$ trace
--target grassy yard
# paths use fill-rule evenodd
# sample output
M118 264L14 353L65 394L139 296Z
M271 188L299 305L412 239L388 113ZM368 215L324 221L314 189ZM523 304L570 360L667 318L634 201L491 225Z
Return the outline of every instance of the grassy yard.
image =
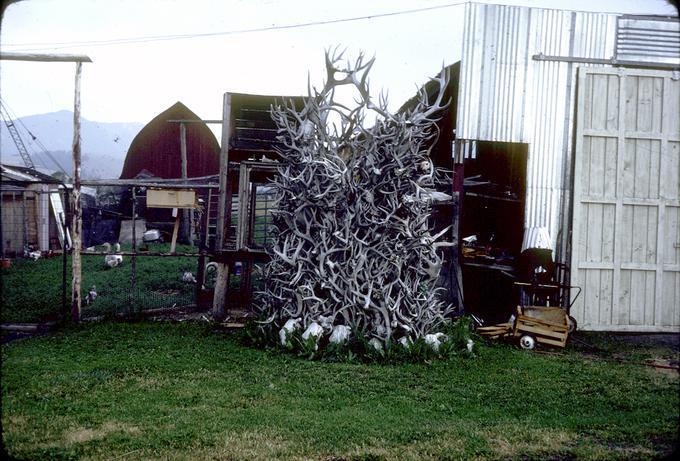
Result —
M679 375L636 365L607 362L573 351L560 355L544 355L500 345L482 346L479 358L390 366L309 362L295 357L242 347L232 337L212 333L207 326L193 324L103 323L70 328L54 335L21 340L2 346L2 421L5 450L19 459L346 459L369 460L394 459L653 459L669 454L678 441ZM645 357L647 348L635 347L636 360Z
M131 304L132 294L136 308L146 309L193 303L195 286L181 282L182 270L190 270L196 275L197 258L184 257L137 257L137 290L133 292L131 282L132 266L130 257L125 257L122 265L114 268L105 267L104 256L84 256L82 274L83 298L94 284L99 296L93 304L82 309L84 317L128 312ZM1 322L36 322L53 319L62 307L62 257L58 256L35 261L23 259L14 260L11 268L1 269L2 285L0 296L2 307L0 318ZM67 301L70 306L71 288L71 261L69 256L67 266ZM169 252L169 244L160 245L156 244L150 249L155 252ZM188 246L178 246L177 252L195 252L196 248Z

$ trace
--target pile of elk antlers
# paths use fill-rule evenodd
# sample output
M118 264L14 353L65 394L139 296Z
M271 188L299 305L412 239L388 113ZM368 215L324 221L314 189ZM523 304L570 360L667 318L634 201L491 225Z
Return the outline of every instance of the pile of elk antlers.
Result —
M437 330L450 310L436 284L443 258L439 248L448 244L439 240L448 229L433 236L429 222L435 174L428 147L437 135L436 119L445 106L441 99L448 79L443 71L439 78L439 97L430 103L423 90L415 107L405 113L391 114L387 109L386 99L381 96L377 105L370 97L367 77L374 61L360 56L353 63L341 64L342 55L326 53L327 79L322 91L310 88L305 107L296 109L290 104L272 108L272 116L279 128L279 139L286 146L281 151L279 173L272 186L278 191L274 221L277 231L270 262L262 269L266 287L258 295L257 305L267 322L280 326L292 319L304 330L314 323L326 330L343 325L381 342L414 340ZM350 108L336 101L336 89L346 85L358 94L355 108ZM375 124L369 128L364 127L365 113L377 113Z

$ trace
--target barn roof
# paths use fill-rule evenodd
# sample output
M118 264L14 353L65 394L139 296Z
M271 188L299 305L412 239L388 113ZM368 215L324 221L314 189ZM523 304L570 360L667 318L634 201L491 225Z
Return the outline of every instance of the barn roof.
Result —
M120 179L133 179L145 170L153 176L166 179L175 178L181 178L180 124L168 120L199 120L201 119L181 102L178 102L155 117L139 132L132 142L128 151ZM219 157L220 147L214 135L205 123L186 123L187 168L188 177L196 177L219 174Z

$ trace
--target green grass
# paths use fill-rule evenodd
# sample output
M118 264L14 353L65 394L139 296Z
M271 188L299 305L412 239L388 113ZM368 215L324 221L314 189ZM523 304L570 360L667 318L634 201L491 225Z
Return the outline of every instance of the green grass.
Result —
M104 264L104 256L83 256L82 281L82 297L86 295L91 286L95 285L99 296L92 305L83 307L83 316L112 315L136 310L194 303L194 286L181 281L182 272L186 269L196 274L197 259L188 257L137 257L137 290L131 290L132 258L126 256L121 266L110 268ZM1 322L35 322L54 319L62 306L62 257L57 257L36 260L14 259L11 268L1 269L2 287L0 294L2 305L0 316ZM70 305L71 293L71 260L69 256L67 264L67 304ZM149 249L155 252L169 252L169 244L160 245L156 244ZM177 246L177 252L196 252L195 248L188 246Z
M11 456L23 459L396 459L652 459L668 454L677 443L679 394L678 377L651 368L592 360L574 351L561 356L542 355L506 346L482 346L480 358L387 366L310 362L292 356L242 347L232 338L211 333L205 326L190 324L128 324L102 323L71 328L50 336L22 340L2 346L2 421L5 446Z

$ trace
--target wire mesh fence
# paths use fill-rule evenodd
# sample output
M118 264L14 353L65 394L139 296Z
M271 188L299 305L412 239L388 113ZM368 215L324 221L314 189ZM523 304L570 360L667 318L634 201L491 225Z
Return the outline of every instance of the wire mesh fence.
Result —
M122 186L115 184L104 184L97 187L84 187L81 204L83 217L81 285L82 315L85 319L111 316L134 316L158 309L177 307L211 307L217 273L215 266L209 263L214 253L218 214L217 184L197 184L190 187L196 194L196 206L188 212L150 206L147 195L152 186ZM2 209L3 267L0 294L3 322L36 322L60 318L70 313L72 273L70 217L68 213L68 190L54 185L33 182L30 186L20 185L10 188L3 184ZM272 216L276 191L268 184L253 184L246 244L252 248L269 248L275 233ZM260 289L262 282L250 263L243 261L231 265L227 308L241 308L252 300L252 291ZM239 218L239 200L233 196L227 245L233 241ZM65 240L66 254L61 250Z
M215 186L196 185L197 206L189 213L173 214L172 209L159 209L146 206L147 187L104 186L96 188L85 188L81 204L83 213L83 243L81 277L82 318L137 315L154 309L196 305L200 286L197 279L198 265L208 261L210 235L207 227L211 221L205 213L205 198ZM65 218L64 208L68 203L53 184L20 184L10 188L3 182L2 199L2 261L0 295L2 306L1 322L39 322L58 319L70 313L72 270L69 219ZM177 244L170 250L174 231ZM65 235L66 255L62 249ZM58 204L51 194L61 198Z

